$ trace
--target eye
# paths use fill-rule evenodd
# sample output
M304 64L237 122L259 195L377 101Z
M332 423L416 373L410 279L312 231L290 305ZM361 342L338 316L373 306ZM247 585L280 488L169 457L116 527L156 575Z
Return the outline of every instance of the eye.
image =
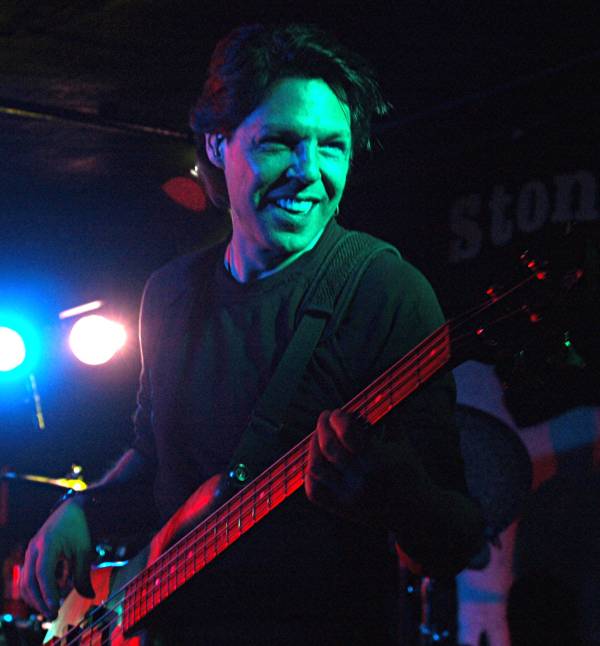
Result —
M267 151L275 151L286 150L290 148L291 146L290 142L286 141L284 138L276 136L268 136L260 139L259 142L260 148Z
M332 140L327 140L319 144L321 148L327 151L331 151L337 153L341 153L345 154L347 151L347 143L343 140L336 139Z

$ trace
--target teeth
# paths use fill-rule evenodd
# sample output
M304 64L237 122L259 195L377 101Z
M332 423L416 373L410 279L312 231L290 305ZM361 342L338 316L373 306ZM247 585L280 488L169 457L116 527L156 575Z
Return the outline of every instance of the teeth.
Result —
M309 211L312 206L313 202L309 200L297 200L289 198L283 198L276 200L276 204L282 208L297 213L305 213Z

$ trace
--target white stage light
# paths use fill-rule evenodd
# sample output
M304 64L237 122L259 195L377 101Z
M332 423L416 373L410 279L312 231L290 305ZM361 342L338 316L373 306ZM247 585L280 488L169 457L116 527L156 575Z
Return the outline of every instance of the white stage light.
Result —
M107 362L124 346L126 339L126 332L124 326L103 316L97 315L91 315L80 318L72 327L69 338L69 344L74 355L82 362L89 365L99 365Z

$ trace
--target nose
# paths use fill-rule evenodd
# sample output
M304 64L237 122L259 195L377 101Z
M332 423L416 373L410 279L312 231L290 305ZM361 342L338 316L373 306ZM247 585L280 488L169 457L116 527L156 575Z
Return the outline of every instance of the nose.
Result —
M306 184L312 183L318 180L320 176L320 170L318 150L316 142L302 141L297 144L295 148L292 162L288 170L288 176L299 180Z

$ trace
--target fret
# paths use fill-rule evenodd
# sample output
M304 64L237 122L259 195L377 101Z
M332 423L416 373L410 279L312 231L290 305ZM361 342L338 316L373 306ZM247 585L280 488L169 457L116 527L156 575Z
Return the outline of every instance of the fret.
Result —
M240 536L243 532L243 524L242 522L245 503L244 496L246 490L243 490L240 495L238 495L239 500L238 509L237 528Z
M215 525L213 529L214 555L216 557L224 548L223 546L222 548L224 535L222 529L222 522L220 518L215 518Z
M204 551L204 547L202 539L202 524L197 530L192 538L193 545L194 549L194 568L195 572L199 572L205 565Z
M220 541L220 547L219 552L223 551L228 548L230 544L229 521L229 514L230 502L227 502L224 507L223 510L221 522Z
M146 600L145 610L146 614L152 610L155 606L154 599L152 581L151 572L149 572L145 580L144 587L145 600Z
M147 602L147 572L142 578L141 591L140 589L141 605L141 609L142 615L146 615L148 611Z
M257 522L263 518L269 512L268 506L267 495L265 491L261 491L258 495L254 522Z
M161 578L160 576L161 581L159 589L159 593L161 598L161 601L165 599L169 596L169 582L168 565L166 562L165 565L164 571L161 572Z
M175 587L176 589L183 584L184 580L181 580L182 568L177 565L181 560L181 547L179 544L175 549L175 559L176 563L173 567L174 571L173 579L174 577Z
M202 549L203 551L203 566L205 566L208 562L208 556L207 541L208 543L206 536L204 536L203 539Z
M239 531L237 528L237 523L238 513L236 510L235 515L233 509L234 503L230 501L227 508L226 531L226 542L225 547L227 547L237 540L239 537Z
M123 603L123 623L124 627L132 625L131 606L129 600L129 585L125 589L125 595Z
M134 610L133 614L134 618L134 621L139 621L140 617L140 612L138 600L139 592L139 585L134 586L133 598L133 602Z
M160 604L162 600L160 593L160 578L157 574L153 576L153 597L155 600L155 605Z
M127 589L128 611L129 621L130 625L134 625L134 614L135 606L133 600L134 585L130 585Z
M186 544L185 546L184 569L183 567L184 577L184 581L188 581L195 573L194 568L194 550L190 545Z
M199 572L204 566L202 562L202 546L197 538L194 543L194 572Z
M175 563L172 563L169 567L168 571L167 580L167 596L177 589L176 583L177 583L176 579L177 569Z

